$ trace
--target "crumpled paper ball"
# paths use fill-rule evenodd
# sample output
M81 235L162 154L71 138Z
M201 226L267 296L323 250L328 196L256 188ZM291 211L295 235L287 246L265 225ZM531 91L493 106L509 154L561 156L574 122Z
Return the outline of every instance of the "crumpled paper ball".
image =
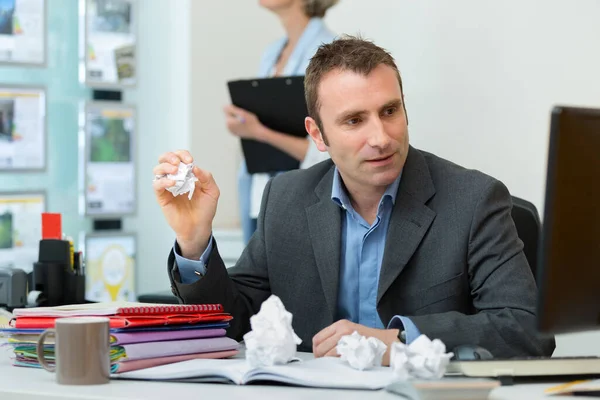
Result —
M244 335L244 340L246 347L246 358L247 362L251 368L281 364L285 364L292 360L295 356L297 347L302 341L295 333L292 327L292 314L286 310L280 299L276 295L271 295L266 301L262 303L260 311L255 315L250 318L251 331Z
M196 177L193 172L194 164L187 164L180 162L178 166L178 172L175 174L169 174L161 176L157 176L156 179L159 179L165 177L176 182L177 183L173 186L165 189L169 191L175 196L181 195L189 192L188 199L191 200L195 189L195 182L199 180Z
M453 353L446 353L446 348L443 342L438 339L431 340L425 335L421 335L408 345L398 342L392 344L390 359L390 365L397 379L402 380L407 380L412 378L421 379L442 379Z
M383 357L387 349L385 343L374 337L367 337L360 335L356 330L350 335L342 336L338 342L336 349L342 360L348 362L351 367L361 371L371 367L381 366Z

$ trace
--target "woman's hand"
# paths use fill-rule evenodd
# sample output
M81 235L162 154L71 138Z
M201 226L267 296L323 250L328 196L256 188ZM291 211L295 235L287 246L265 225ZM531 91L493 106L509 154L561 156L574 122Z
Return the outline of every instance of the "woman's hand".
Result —
M223 108L226 115L226 122L228 130L234 135L243 139L250 139L260 141L265 141L266 132L266 128L259 120L255 114L233 105L229 105Z

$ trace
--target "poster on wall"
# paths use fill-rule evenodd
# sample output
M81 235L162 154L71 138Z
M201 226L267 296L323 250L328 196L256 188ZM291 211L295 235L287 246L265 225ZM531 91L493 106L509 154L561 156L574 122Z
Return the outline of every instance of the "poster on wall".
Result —
M85 0L85 18L85 38L83 51L85 68L85 84L91 87L111 87L115 88L132 87L136 85L137 75L137 0Z
M46 99L45 90L41 88L27 88L0 86L0 170L44 170L46 163Z
M41 238L41 214L45 211L46 205L45 194L41 192L29 193L21 192L0 192L0 267L12 267L22 269L29 274L33 269L33 263L38 260L39 242Z
M46 0L0 0L0 63L19 64L28 64L38 66L43 66L46 62Z
M136 199L135 149L136 145L136 115L134 106L95 102L87 104L85 114L85 165L84 169L85 203L85 215L89 216L110 217L119 217L135 213Z
M86 281L86 299L90 301L106 302L115 301L136 301L135 284L136 238L134 234L120 233L113 234L86 234L84 250Z

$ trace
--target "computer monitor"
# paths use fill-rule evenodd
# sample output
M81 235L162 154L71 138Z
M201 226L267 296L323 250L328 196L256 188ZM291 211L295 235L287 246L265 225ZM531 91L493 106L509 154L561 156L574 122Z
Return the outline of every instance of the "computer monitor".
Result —
M565 107L554 107L551 118L550 140L548 156L546 191L541 245L538 260L538 327L541 332L560 333L600 329L600 109Z

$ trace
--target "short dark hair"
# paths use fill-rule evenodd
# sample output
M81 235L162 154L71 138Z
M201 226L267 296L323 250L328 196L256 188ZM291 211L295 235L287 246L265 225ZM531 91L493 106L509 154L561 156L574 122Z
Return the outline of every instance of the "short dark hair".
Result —
M400 73L392 55L386 50L376 45L372 42L358 37L346 35L331 42L320 46L307 67L304 80L305 96L308 113L316 122L324 137L322 122L319 116L320 105L318 95L318 88L323 76L336 69L367 75L378 66L383 64L390 67L396 72L401 91L404 93ZM404 102L402 102L405 114L406 112ZM324 136L325 145L327 143Z

